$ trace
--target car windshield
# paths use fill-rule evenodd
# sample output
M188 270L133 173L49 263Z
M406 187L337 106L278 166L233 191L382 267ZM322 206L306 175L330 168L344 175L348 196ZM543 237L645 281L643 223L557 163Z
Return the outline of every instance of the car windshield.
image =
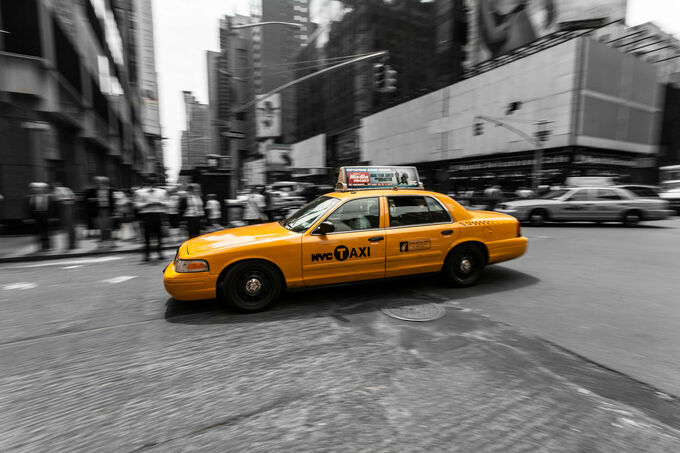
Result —
M322 196L304 206L288 217L280 221L281 225L290 230L296 232L302 232L306 230L322 215L335 205L339 203L340 200L336 198L326 196Z
M561 197L567 193L569 191L566 189L559 189L561 190L557 190L551 191L541 196L540 197L540 198L545 199L557 199Z

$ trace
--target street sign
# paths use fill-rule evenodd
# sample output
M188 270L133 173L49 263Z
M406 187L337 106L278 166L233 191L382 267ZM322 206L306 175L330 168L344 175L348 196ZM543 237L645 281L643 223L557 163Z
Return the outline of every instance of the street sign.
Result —
M245 139L247 134L239 132L235 132L231 131L233 132L223 132L220 134L224 137L235 139Z

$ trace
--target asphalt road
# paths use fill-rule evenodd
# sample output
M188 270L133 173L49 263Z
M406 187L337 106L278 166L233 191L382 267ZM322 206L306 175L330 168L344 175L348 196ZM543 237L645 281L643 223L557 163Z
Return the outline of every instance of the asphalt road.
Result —
M608 367L626 374L676 396L680 396L680 220L676 217L671 220L647 223L635 228L625 228L618 225L570 224L556 224L541 228L525 227L523 232L530 240L529 250L522 259L502 264L502 269L511 269L523 274L521 279L508 279L504 271L490 267L484 282L478 287L450 294L463 305L541 337Z
M213 302L179 303L166 296L160 276L165 263L139 264L139 256L121 255L0 266L0 451L488 451L680 451L680 411L675 400L656 415L655 389L680 396L680 310L677 306L680 219L634 228L582 225L524 229L531 242L528 254L519 260L490 267L478 287L461 290L442 287L435 278L418 278L289 294L272 312L245 316L223 310ZM445 306L446 317L430 323L410 323L386 317L380 309L395 302ZM562 347L617 372L609 372L563 353ZM558 346L548 349L533 337L544 338ZM621 399L606 391L618 385Z

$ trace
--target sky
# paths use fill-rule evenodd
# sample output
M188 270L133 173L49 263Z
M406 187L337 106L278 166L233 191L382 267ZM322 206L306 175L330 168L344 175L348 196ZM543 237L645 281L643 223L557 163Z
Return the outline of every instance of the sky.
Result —
M180 143L181 130L185 129L185 120L182 90L193 91L201 103L207 103L207 71L206 50L219 50L219 19L226 14L250 14L250 0L153 0L156 55L156 68L158 73L161 114L164 142L165 164L168 168L171 179L175 178L181 166ZM628 0L627 23L632 26L653 20L666 31L680 38L680 0ZM316 7L327 5L331 0L310 0L312 15Z

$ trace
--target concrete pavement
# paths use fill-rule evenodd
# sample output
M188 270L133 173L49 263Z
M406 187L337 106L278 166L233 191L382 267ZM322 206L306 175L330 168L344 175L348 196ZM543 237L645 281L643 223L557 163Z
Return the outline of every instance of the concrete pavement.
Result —
M653 388L585 360L466 307L475 289L458 290L441 287L436 279L421 278L288 294L274 311L255 315L238 315L220 309L214 301L179 303L166 296L159 275L165 263L140 264L124 254L97 257L0 266L0 451L434 451L489 452L552 451L680 451L680 411L676 400L658 397ZM502 301L546 284L530 272L503 265L491 267L475 295ZM398 303L424 307L432 303L445 309L445 317L429 322L415 323L388 318L381 309ZM524 268L532 268L539 256L527 257Z

